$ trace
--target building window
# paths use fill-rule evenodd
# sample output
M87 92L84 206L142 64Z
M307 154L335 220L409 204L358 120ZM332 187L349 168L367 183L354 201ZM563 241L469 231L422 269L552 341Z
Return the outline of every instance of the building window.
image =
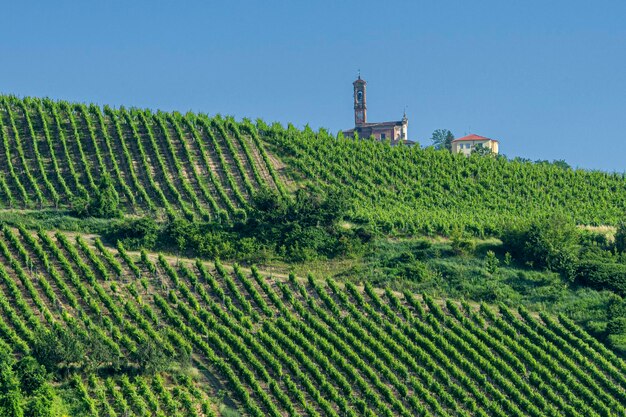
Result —
M363 93L362 91L358 91L357 94L357 99L358 103L362 103L362 99Z
M380 135L380 139L382 140L386 139L386 135L385 133L381 133Z

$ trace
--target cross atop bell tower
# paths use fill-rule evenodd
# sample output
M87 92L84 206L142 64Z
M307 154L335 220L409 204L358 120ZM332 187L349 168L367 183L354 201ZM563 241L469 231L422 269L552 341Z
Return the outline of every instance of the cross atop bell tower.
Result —
M353 82L354 92L354 100L355 122L355 128L367 122L366 90L366 81L363 80L362 81L359 70L358 79Z

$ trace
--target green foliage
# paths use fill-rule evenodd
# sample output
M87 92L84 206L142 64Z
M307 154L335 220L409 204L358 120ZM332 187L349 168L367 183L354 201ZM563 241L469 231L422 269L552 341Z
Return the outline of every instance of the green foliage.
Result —
M450 130L444 129L437 129L432 133L431 140L435 148L439 150L445 150L452 151L452 141L454 140L454 136Z
M439 256L439 248L434 248L430 241L423 239L415 239L392 241L382 238L377 238L367 245L367 252L364 258L365 264L359 269L350 270L348 278L366 280L375 285L388 285L392 282L407 286L417 284L428 285L435 276L427 262L430 258Z
M610 241L602 233L576 232L575 223L616 224L626 208L624 176L574 170L561 161L543 164L494 158L463 158L444 151L403 147L316 132L217 117L83 106L2 98L0 124L7 167L0 168L0 194L6 207L71 207L79 215L101 218L82 220L41 212L21 216L43 230L34 238L21 228L18 238L6 227L1 251L0 334L18 352L19 362L4 361L0 369L0 415L53 416L61 409L50 377L73 392L74 415L197 415L197 401L208 393L168 375L167 389L160 373L189 369L192 360L221 384L243 415L311 415L496 415L623 414L623 366L578 328L529 315L464 306L462 313L452 300L444 308L431 297L397 296L391 288L451 297L564 312L598 331L614 349L626 348L624 303L603 288L624 295L624 255L613 253ZM268 280L259 270L215 263L215 269L196 263L128 252L124 249L157 249L188 256L217 257L241 262L334 260L350 264L345 290L332 282ZM96 239L97 252L91 253L90 244L45 232L60 227L97 232L106 226L106 238L118 245L112 253ZM278 154L296 182L288 193L271 161ZM451 236L451 240L382 239L384 234L413 236L417 233ZM504 249L491 241L476 248L476 237L503 234ZM450 149L451 132L435 131L441 149ZM626 229L617 229L616 252L624 252ZM15 213L2 213L8 224L21 224ZM570 285L557 274L542 270L555 270L582 285ZM276 155L266 154L263 141L269 141ZM371 287L371 282L390 286L385 292ZM569 217L549 216L554 211L567 212ZM364 291L351 283L365 280ZM98 184L93 181L96 172L104 172ZM105 221L124 213L133 217ZM451 391L449 381L463 382Z
M474 155L481 156L485 156L492 155L493 154L492 150L488 147L487 147L482 144L478 144L472 149L471 154Z
M272 279L257 269L203 262L174 261L165 256L126 252L121 242L114 257L99 243L94 250L57 232L53 238L43 231L34 235L21 228L18 235L6 227L0 240L0 255L8 262L0 265L0 278L13 302L8 304L0 297L2 340L21 340L34 357L11 368L19 381L23 415L45 415L56 404L39 364L48 366L69 408L69 415L153 415L188 415L213 408L201 402L215 395L214 387L225 390L224 400L245 414L259 417L295 414L302 403L313 416L318 409L336 417L342 408L350 415L419 415L426 409L422 401L412 401L411 390L419 393L433 409L446 410L453 403L460 412L466 408L466 385L472 389L473 413L489 415L499 406L498 415L508 415L504 409L522 417L537 400L536 416L550 408L561 409L560 403L533 389L558 390L585 411L586 401L605 411L612 407L621 414L620 393L625 382L609 354L587 341L589 336L574 325L565 328L551 316L539 318L521 309L517 315L503 307L497 313L484 306L479 312L473 304L460 307L452 300L442 307L437 291L458 292L473 300L519 303L523 287L551 308L562 280L555 274L502 267L497 274L486 273L483 259L455 255L448 240L378 238L369 256L392 275L387 289L373 287L368 280L359 288L349 280L341 286L330 279L324 283L313 278ZM391 287L402 282L437 294L437 299L408 292L402 298ZM448 378L465 381L448 404L440 398ZM42 267L36 288L26 270L33 256ZM616 389L587 389L609 372ZM108 345L118 360L101 356L99 344ZM12 291L12 276L19 278L26 291ZM500 252L493 239L480 245ZM32 332L20 324L22 316L32 324ZM54 287L39 294L48 280L54 280ZM150 295L138 290L145 279ZM497 389L503 394L498 401L490 397ZM63 298L69 307L52 301ZM619 330L619 319L609 328ZM41 317L30 311L40 307ZM12 304L21 311L12 315ZM618 332L609 336L617 342Z
M149 249L155 246L161 230L161 226L155 221L153 217L148 216L137 218L127 218L111 223L104 234L106 239L114 242L121 241L125 247L130 249L147 248Z
M50 376L42 366L31 356L26 356L16 362L7 352L2 352L0 356L0 415L10 417L60 417L65 408L50 380Z
M607 308L607 316L608 320L605 331L605 337L608 343L614 350L626 353L626 303L620 296L613 296L609 301Z
M499 260L496 255L494 251L490 250L486 252L485 263L485 267L487 271L491 274L493 274L497 272L499 265Z
M0 222L15 227L22 226L31 229L58 230L100 234L106 232L111 222L116 220L100 219L91 217L85 218L79 218L72 216L70 212L61 210L44 209L46 210L28 211L7 210L0 212Z
M81 362L85 357L85 348L78 338L70 332L62 328L55 328L50 330L40 330L36 333L31 352L36 361L44 366L48 372L55 372L64 367Z
M455 227L452 231L451 236L452 244L452 248L456 254L461 255L468 255L473 253L475 249L475 243L473 239L464 230L459 227Z
M25 394L30 395L43 387L48 379L48 375L44 366L39 363L36 359L31 356L26 356L17 362L15 366L16 371L21 381L21 387Z
M327 194L315 193L299 190L295 193L293 200L288 200L266 189L256 194L253 200L253 210L247 222L243 227L249 236L253 236L264 244L273 246L278 254L285 256L288 260L299 262L320 257L332 258L339 255L345 255L358 251L363 242L369 241L370 235L363 227L342 228L340 224L344 217L348 203L343 194L332 192Z
M51 384L47 384L38 389L25 405L25 415L31 417L61 417L68 414L65 413L66 408Z
M135 363L142 372L152 375L162 371L168 369L172 366L172 358L168 356L166 352L152 340L146 340L138 349L131 353L130 360Z
M537 164L529 161L500 158L468 158L429 148L390 146L384 143L336 138L323 132L300 131L275 125L269 127L259 124L258 129L287 167L286 172L294 172L293 180L311 185L320 190L344 190L350 203L347 214L350 220L368 222L386 234L414 235L418 233L449 236L455 227L461 227L477 238L487 235L499 236L508 225L520 221L531 221L558 212L566 213L576 224L597 225L617 225L626 209L626 181L623 175L576 169L565 169L559 164Z
M403 252L398 256L384 261L381 265L385 270L385 272L389 277L393 277L408 281L409 282L424 282L430 279L432 275L432 273L424 262L416 258L415 254L411 252Z
M181 216L189 220L244 221L250 197L258 189L264 187L275 189L283 196L287 193L255 126L247 120L240 123L231 118L210 118L205 115L156 112L146 110L105 107L9 96L0 96L0 112L6 116L0 119L1 144L7 156L7 164L0 168L0 204L5 207L70 209L78 217L116 218L123 214L148 214L154 216Z
M601 260L585 261L578 266L576 276L577 282L598 289L608 289L624 296L626 295L626 265L613 262L608 262Z
M606 252L612 250L613 247L611 243L609 238L606 233L598 232L591 230L583 229L579 231L580 238L580 242L583 251L587 251L594 254L598 254L601 252ZM581 253L581 257L585 256Z
M615 235L615 248L620 252L626 252L626 222L623 222L623 221L618 224L617 229Z
M168 222L162 229L158 240L160 249L174 251L184 255L210 258L231 259L241 257L245 258L263 250L257 240L243 238L227 226L211 223L190 222L183 219L175 219Z
M243 261L261 261L273 257L279 257L291 262L299 262L312 259L333 257L359 253L364 243L369 240L370 234L362 227L341 227L341 221L346 204L340 195L318 195L302 190L296 193L293 200L284 198L269 189L263 189L253 197L250 217L241 217L241 221L232 225L216 223L190 222L182 219L171 219L161 230L157 242L162 242L159 247L173 249L174 243L178 251L187 255Z
M570 170L572 169L570 165L564 160L560 159L562 160L554 160L551 162L547 160L537 160L536 159L535 164L539 165L543 165L552 166L565 170Z
M559 214L555 214L541 219L526 223L519 223L508 228L501 236L505 250L511 253L515 259L536 267L559 272L570 279L574 278L578 256L579 233L574 222L569 218Z
M109 174L104 174L101 178L97 190L91 200L88 211L91 216L103 218L110 218L119 217L121 213L119 209L119 198Z
M0 352L0 415L10 417L24 417L23 402L23 397L20 385L20 381L13 368L14 364L13 358L6 352Z
M72 198L72 205L73 213L78 217L116 218L121 216L122 212L119 208L119 197L115 189L112 181L109 175L105 173L101 178L97 189L93 191L92 195L88 196L84 193L80 196Z
M135 372L154 374L186 361L184 351L179 351L174 355L166 353L163 348L151 340L144 340L132 351L124 357L119 357L103 339L98 333L76 335L62 328L54 328L54 329L38 331L32 344L32 354L37 363L44 367L49 372L60 374L66 374L75 370L81 370L85 372L93 372L104 367L112 371L123 369L131 369ZM33 364L29 364L24 370L28 388L33 388L41 381L42 369Z

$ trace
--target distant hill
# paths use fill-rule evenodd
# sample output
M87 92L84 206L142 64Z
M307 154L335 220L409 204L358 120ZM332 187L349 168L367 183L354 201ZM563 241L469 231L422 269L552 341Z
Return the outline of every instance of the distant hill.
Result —
M555 211L561 211L574 218L577 223L589 225L616 225L626 214L626 178L620 174L567 169L558 164L522 162L499 157L464 156L418 147L392 146L378 141L335 138L323 130L316 132L307 129L300 131L292 127L284 128L277 124L270 126L259 124L259 130L274 152L295 172L294 177L314 187L339 190L351 197L353 218L378 224L386 232L442 234L447 235L457 225L477 234L497 232L503 225L523 219L530 219Z
M456 225L478 234L492 234L509 222L537 217L551 211L563 211L583 225L616 225L626 211L626 180L623 175L563 168L560 164L541 164L478 156L467 158L444 151L402 146L393 147L376 141L335 138L324 131L316 132L250 122L190 113L167 113L136 109L118 109L32 98L19 99L12 96L0 96L0 205L6 208L70 208L77 197L93 195L104 172L110 177L124 212L130 214L153 213L182 215L190 219L212 220L233 218L239 210L248 211L251 195L261 187L268 187L286 196L292 188L304 185L314 189L339 191L350 197L352 220L372 222L386 232L448 234Z

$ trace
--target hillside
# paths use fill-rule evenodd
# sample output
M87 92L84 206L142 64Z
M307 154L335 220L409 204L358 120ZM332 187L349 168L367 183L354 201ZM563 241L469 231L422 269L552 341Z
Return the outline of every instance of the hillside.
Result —
M0 190L2 206L10 208L69 208L75 198L93 194L105 172L109 176L125 213L179 213L190 219L230 218L237 210L246 210L252 193L261 186L285 192L253 125L249 123L236 123L231 119L209 118L205 115L153 112L136 109L119 109L28 98L22 99L4 95L0 99L0 130L3 145L0 154Z
M332 281L269 278L255 269L227 271L221 265L115 251L85 237L4 228L0 239L1 321L2 349L20 355L30 354L57 372L74 374L58 388L68 402L71 415L99 416L144 415L212 416L223 402L250 415L361 415L538 416L543 415L598 416L623 415L626 398L626 364L568 320L530 314L448 301L443 305L431 299L348 285L344 288ZM72 346L84 355L54 363L45 361L57 353L37 345L42 329L57 329L57 336L67 331L75 340ZM152 368L160 353L180 364L176 367ZM56 336L57 350L62 350L64 338Z
M565 169L560 166L478 156L468 158L445 151L402 146L393 147L377 141L336 138L323 130L317 132L307 129L300 131L291 126L286 129L277 124L270 126L260 123L258 127L264 139L272 145L271 149L287 164L293 177L314 187L338 190L347 194L352 200L352 215L354 219L376 223L386 232L439 234L448 235L456 227L464 228L476 235L499 233L503 225L542 216L553 211L561 211L572 217L578 224L593 225L616 225L626 212L626 178L621 174Z
M199 114L102 107L32 98L0 97L0 414L19 417L244 416L617 416L626 414L626 247L626 227L620 225L626 206L626 179L622 175L566 169L561 166L476 156L467 158L440 151L331 137L328 133Z
M184 114L122 108L118 109L32 98L21 99L11 96L0 96L0 129L3 145L0 154L0 204L6 208L71 208L76 199L95 194L104 172L108 174L125 214L155 213L185 216L189 219L210 220L236 218L249 209L251 195L264 186L287 196L286 184L342 193L350 199L350 215L354 221L370 222L386 233L419 233L448 235L457 226L477 235L498 233L505 224L522 219L535 218L554 211L562 211L573 217L579 225L616 225L626 210L626 180L623 175L567 169L555 165L506 160L502 158L466 158L443 151L403 147L390 148L387 144L365 140L336 139L323 130L316 132L250 122L190 113Z

